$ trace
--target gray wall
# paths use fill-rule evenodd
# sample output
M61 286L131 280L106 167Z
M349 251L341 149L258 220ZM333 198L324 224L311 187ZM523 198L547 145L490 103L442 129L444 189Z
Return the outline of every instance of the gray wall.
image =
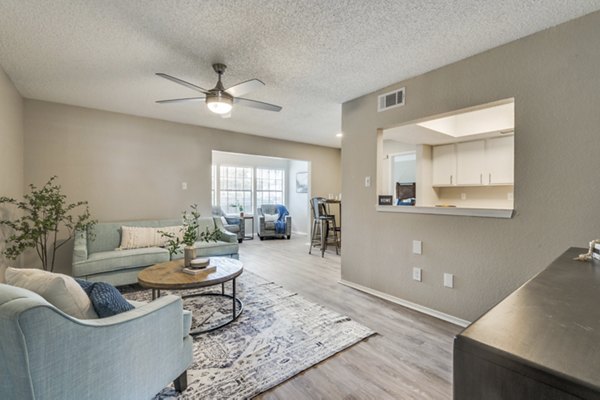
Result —
M69 200L88 200L93 216L102 221L177 217L190 203L199 203L203 215L210 215L211 161L211 150L309 160L315 169L327 172L312 176L313 193L322 194L340 190L340 150L336 149L200 127L34 100L25 100L25 183L43 184L51 175L56 174ZM70 272L70 256L62 255L59 270ZM188 191L181 190L181 182L188 182Z
M569 246L585 246L589 240L600 236L600 187L597 176L600 169L600 78L600 12L581 18L350 101L343 105L343 139L344 249L342 256L342 279L465 319L473 320L543 268ZM484 218L375 212L376 184L364 188L364 176L376 177L376 132L378 128L388 128L417 119L511 97L515 97L515 203L516 215L510 220ZM376 96L402 86L406 87L406 106L380 113L376 112ZM442 288L443 272L455 273L455 289ZM411 254L412 239L422 240L424 250L421 256ZM411 280L412 266L423 267L423 283Z
M23 116L23 100L6 74L0 68L0 196L6 196L21 200L24 186L24 170L23 153L24 139ZM17 264L17 262L7 259L0 253L0 282L3 277L3 266ZM12 218L15 212L13 208L0 206L0 218ZM10 232L4 227L0 227L0 252L5 250L5 238Z

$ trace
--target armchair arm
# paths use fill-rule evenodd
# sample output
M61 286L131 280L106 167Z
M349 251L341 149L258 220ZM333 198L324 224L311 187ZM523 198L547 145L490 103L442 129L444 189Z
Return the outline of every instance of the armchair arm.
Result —
M88 259L87 242L87 231L83 230L84 231L76 231L74 237L74 243L73 256L72 263L74 264L78 262L84 261Z
M286 230L285 228L287 237L288 236L291 235L292 222L292 218L289 214L285 217L285 221L286 225L285 224Z
M226 230L222 222L221 217L213 217L214 223L216 227L219 231L219 240L226 242L233 243L237 243L237 235Z
M79 320L68 316L53 307L38 307L25 311L20 317L21 330L28 349L29 370L37 392L42 393L48 398L64 398L67 390L70 398L106 399L111 398L150 398L186 370L192 362L192 338L183 334L182 300L176 296L164 296L148 304L122 314L98 320ZM44 329L39 329L39 321L43 321ZM49 369L48 360L52 360L53 367ZM90 388L95 389L91 397Z

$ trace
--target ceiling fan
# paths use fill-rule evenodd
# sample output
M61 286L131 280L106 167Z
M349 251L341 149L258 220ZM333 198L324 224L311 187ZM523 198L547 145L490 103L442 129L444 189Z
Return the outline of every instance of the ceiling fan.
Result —
M156 73L156 75L199 92L204 96L155 101L160 104L199 101L205 101L209 110L224 117L229 117L234 103L243 106L265 110L279 112L283 107L267 103L240 97L241 96L265 85L263 82L257 79L251 79L237 84L226 89L224 87L221 80L222 75L227 67L223 64L218 63L213 65L213 69L218 75L218 80L215 87L209 90L164 73Z

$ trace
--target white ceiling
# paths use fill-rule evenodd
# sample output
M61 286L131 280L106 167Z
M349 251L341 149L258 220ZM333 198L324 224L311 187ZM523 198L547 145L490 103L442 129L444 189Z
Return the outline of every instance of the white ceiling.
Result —
M389 85L599 9L600 0L454 0L338 0L249 0L239 1L217 0L98 0L1 0L0 5L0 64L24 97L51 101L310 143L339 147L341 139L334 137L341 129L341 103ZM207 111L202 103L159 105L154 100L193 96L195 92L155 76L154 72L164 72L210 89L217 79L210 64L223 61L229 67L224 77L225 87L252 78L262 79L267 86L245 97L284 106L280 113L235 107L232 119L223 119Z
M489 104L472 107L468 109L455 111L441 117L436 117L423 121L408 124L384 130L383 135L384 141L391 141L405 144L416 145L422 144L435 145L445 144L496 137L506 134L512 134L514 130L514 99L508 99Z

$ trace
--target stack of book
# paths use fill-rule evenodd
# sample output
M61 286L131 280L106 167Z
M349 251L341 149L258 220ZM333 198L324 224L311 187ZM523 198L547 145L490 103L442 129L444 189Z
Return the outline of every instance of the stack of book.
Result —
M210 266L210 258L197 258L190 261L190 267L185 267L182 271L187 274L194 275L200 274L202 273L207 274L216 270L216 266Z
M594 245L592 251L592 258L595 260L600 261L600 243L594 243Z

